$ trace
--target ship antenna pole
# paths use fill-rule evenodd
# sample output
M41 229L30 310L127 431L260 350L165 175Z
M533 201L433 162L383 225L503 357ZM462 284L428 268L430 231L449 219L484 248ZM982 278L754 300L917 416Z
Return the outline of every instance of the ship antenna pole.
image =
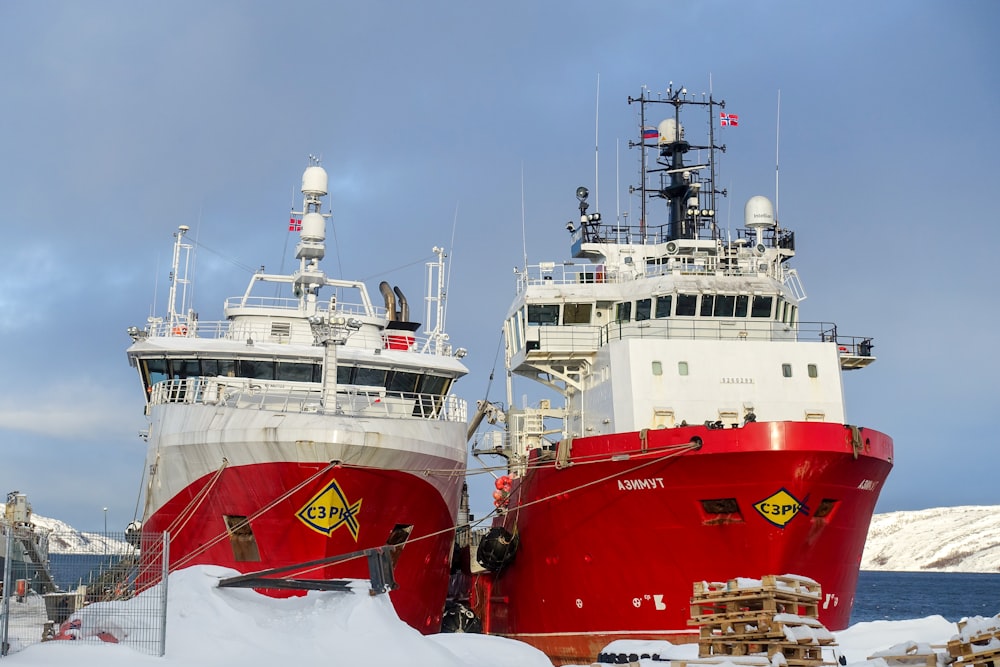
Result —
M640 187L641 199L640 230L640 235L645 238L646 210L646 149L644 137L640 143L641 149L640 175L641 183ZM645 115L646 91L642 89L640 100L640 133L644 133L645 129Z
M524 175L524 164L522 159L521 168L521 207L522 229L523 270L527 275L527 253L526 248L525 213Z
M600 191L598 186L599 184L599 107L600 85L600 76L598 72L597 77L597 83L595 107L595 180L594 184L595 198L595 210L600 212L599 199L599 195Z
M775 185L775 222L778 223L779 219L779 151L780 129L780 89L778 90L777 105L776 132L776 162Z

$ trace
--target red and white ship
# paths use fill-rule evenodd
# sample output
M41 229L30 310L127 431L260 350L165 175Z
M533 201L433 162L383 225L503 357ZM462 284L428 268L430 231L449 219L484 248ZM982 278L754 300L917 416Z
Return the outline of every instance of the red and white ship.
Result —
M289 275L254 273L244 294L225 301L223 322L203 322L186 306L190 250L183 225L176 234L167 314L130 331L129 363L140 373L149 424L143 532L169 531L170 570L196 564L218 564L248 573L305 563L385 545L398 528L411 531L395 567L396 588L390 595L401 618L423 633L439 631L447 589L456 522L465 474L467 413L465 403L450 393L454 381L465 374L462 348L453 350L443 329L443 250L434 247L436 259L428 263L427 330L419 334L401 290L380 284L385 307L374 305L363 282L330 278L319 266L325 254L326 213L320 211L328 180L326 171L313 159L302 177L303 211L294 212L289 229L300 231L295 253L299 267ZM369 577L368 565L364 557L284 573L316 580ZM287 591L267 589L270 594L287 595ZM377 247L362 250L376 256Z
M801 321L799 307L805 296L795 269L788 267L795 248L793 232L779 225L769 199L755 195L745 205L745 229L730 233L718 223L717 200L715 119L733 125L724 103L671 87L662 96L628 99L640 107L640 137L633 142L643 164L639 224L609 223L589 211L587 188L577 189L579 223L571 222L572 260L540 263L517 273L517 294L505 321L508 406L481 404L480 416L505 428L483 433L473 452L506 456L509 473L497 482L498 515L478 551L480 563L491 570L474 577L471 601L487 632L524 640L544 650L556 662L590 662L609 641L622 638L690 641L695 630L688 625L693 582L792 574L812 578L822 586L820 620L833 631L848 625L866 533L880 491L893 463L893 441L883 433L847 423L841 373L873 363L871 339L842 336L833 324ZM510 376L524 376L560 394L562 401L543 400L535 407L516 406ZM693 141L681 122L682 111L708 112L702 139ZM651 220L665 208L662 224Z

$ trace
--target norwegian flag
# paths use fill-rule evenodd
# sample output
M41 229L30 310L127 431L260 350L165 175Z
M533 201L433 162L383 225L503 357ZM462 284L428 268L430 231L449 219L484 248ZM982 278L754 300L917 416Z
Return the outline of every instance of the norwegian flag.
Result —
M738 126L738 115L720 112L720 126Z
M302 231L302 223L301 219L290 218L289 227L289 231Z

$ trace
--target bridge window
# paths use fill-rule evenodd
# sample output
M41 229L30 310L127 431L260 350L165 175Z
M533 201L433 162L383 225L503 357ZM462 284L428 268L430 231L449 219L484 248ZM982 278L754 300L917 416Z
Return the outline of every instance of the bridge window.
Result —
M631 308L632 306L631 302L624 302L616 304L616 321L621 322L628 322L631 318Z
M735 312L735 317L742 318L746 318L748 311L749 299L749 295L739 295L736 297Z
M704 317L708 317L712 316L715 297L715 295L709 294L701 296L701 301L700 316Z
M580 324L590 324L593 304L589 303L566 303L563 307L563 325Z
M192 377L197 377L201 375L199 359L169 359L168 364L171 378L177 378L182 379Z
M314 379L314 371L321 368L318 364L307 363L285 362L278 361L276 379L282 381L291 381L306 382L319 381L319 379Z
M677 294L676 315L679 316L695 316L697 304L698 295L694 294Z
M635 301L636 309L635 317L636 321L642 321L650 319L652 303L652 299L643 299Z
M733 317L735 308L736 296L734 295L716 295L714 307L714 316L719 317Z
M365 386L380 386L384 387L386 382L387 370L385 369L358 367L355 374L353 384Z
M672 295L656 296L655 317L658 318L665 318L670 317L672 306Z
M816 364L808 364L807 369L808 377L813 378L818 378L818 369Z
M527 307L527 319L529 325L558 325L559 309L559 304L529 304Z
M420 376L416 373L399 371L395 371L389 374L389 380L387 386L388 391L411 393L415 391Z
M271 380L275 379L275 362L271 360L238 359L236 364L237 376L255 379L267 380Z
M773 297L771 296L762 296L758 295L753 298L751 313L751 317L758 318L770 318L772 313Z
M441 395L446 394L451 382L451 378L441 376L427 375L421 376L418 392L421 393Z

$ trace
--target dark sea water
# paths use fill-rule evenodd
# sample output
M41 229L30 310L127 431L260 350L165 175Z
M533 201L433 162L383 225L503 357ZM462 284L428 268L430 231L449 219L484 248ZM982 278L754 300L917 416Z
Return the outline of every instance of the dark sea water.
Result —
M961 573L897 572L861 571L850 623L878 620L901 620L922 618L933 615L940 615L953 623L970 616L993 616L1000 613L1000 574Z

